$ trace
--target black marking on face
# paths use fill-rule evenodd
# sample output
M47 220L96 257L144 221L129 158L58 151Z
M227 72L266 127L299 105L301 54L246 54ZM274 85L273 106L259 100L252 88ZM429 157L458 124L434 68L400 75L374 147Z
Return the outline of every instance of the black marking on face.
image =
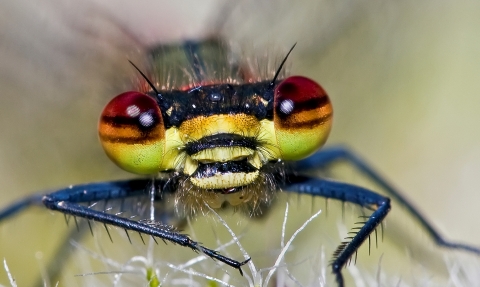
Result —
M187 143L185 147L185 151L188 155L192 155L204 150L219 147L243 147L248 148L254 150L258 147L258 143L256 139L252 137L246 137L236 134L218 134L204 137L198 140L193 142Z
M250 173L258 170L253 166L245 159L244 160L238 161L219 162L209 163L204 164L199 162L197 170L190 177L200 178L198 179L211 177L219 174L234 173Z
M179 127L186 120L201 116L207 117L212 115L225 114L237 114L241 113L254 116L259 120L268 119L273 120L273 100L274 96L272 88L269 81L255 83L238 85L226 84L207 85L189 90L182 90L160 91L161 96L151 95L156 97L160 107L166 128L174 126Z

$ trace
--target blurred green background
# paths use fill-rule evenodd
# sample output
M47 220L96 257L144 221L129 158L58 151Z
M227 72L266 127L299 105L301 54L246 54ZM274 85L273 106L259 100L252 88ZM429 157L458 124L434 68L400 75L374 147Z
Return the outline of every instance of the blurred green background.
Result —
M125 80L134 75L126 59L141 61L142 47L161 42L177 41L194 37L201 38L221 34L231 41L267 52L288 49L293 43L298 42L290 61L292 73L306 75L320 82L331 96L335 113L333 132L328 144L347 144L371 163L421 209L446 237L480 246L478 223L480 196L480 78L480 3L476 1L305 1L243 1L232 5L217 1L188 2L173 5L168 1L148 1L132 4L127 1L84 1L39 0L34 3L26 1L1 2L0 10L0 208L28 194L72 184L120 178L130 176L110 163L97 142L97 120L104 103L126 88ZM10 222L0 224L0 259L6 257L13 270L29 270L35 261L30 254L38 251L32 242L47 240L45 251L61 240L55 233L41 233L51 222L43 210L32 210L30 216L15 218ZM5 274L0 272L0 283L7 284ZM57 226L63 227L61 219L57 217Z

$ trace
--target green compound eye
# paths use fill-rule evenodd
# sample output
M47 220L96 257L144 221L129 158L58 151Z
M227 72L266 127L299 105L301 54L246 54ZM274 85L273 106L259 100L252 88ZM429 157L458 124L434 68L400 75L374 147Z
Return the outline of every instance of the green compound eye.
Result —
M333 111L331 103L326 93L321 86L314 81L305 77L297 76L293 76L285 79L275 88L274 109L274 125L277 144L281 154L281 159L286 160L298 160L306 157L313 153L324 144L329 134L331 128Z
M140 174L152 174L156 173L161 169L161 165L164 158L165 148L165 130L161 112L155 100L147 95L137 92L126 92L117 96L108 103L104 109L101 115L98 128L100 140L104 149L107 154L119 167L130 172Z

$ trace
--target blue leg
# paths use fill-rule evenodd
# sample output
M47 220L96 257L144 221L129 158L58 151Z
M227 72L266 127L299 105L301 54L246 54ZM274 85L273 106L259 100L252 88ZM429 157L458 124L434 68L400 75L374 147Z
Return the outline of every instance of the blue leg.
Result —
M83 202L92 202L109 199L123 198L144 193L151 184L151 180L147 179L141 180L133 180L110 182L97 183L73 186L47 195L43 197L43 202L46 207L52 210L57 210L65 214L76 216L110 225L116 226L124 229L127 231L134 231L163 239L186 247L190 247L193 251L199 252L239 270L243 276L241 266L247 263L250 259L243 262L236 261L224 256L213 250L206 248L189 238L187 235L181 234L173 230L169 226L143 221L136 221L100 211L94 210L79 204ZM159 183L163 185L166 183Z
M401 203L416 219L430 235L438 245L450 248L459 249L480 254L480 248L475 247L460 243L446 241L441 234L433 228L433 227L417 209L399 192L362 159L347 148L342 146L338 146L324 149L304 160L292 163L291 167L298 171L318 168L340 161L346 161L351 164L383 188L388 193L390 197Z
M10 205L4 209L0 211L0 221L7 219L9 217L13 216L27 208L33 205L42 205L42 201L43 195L37 194L35 195L29 196L25 198Z
M94 202L104 200L122 198L144 194L151 186L152 181L149 179L142 179L140 180L131 180L111 182L95 183L73 186L42 196L37 195L29 197L11 206L0 212L0 220L13 215L33 204L43 203L47 208L71 215L122 228L128 231L134 231L163 239L186 247L190 247L193 251L199 252L239 270L243 276L241 266L247 263L250 259L243 262L236 261L224 256L213 250L207 248L192 240L186 235L178 233L169 226L149 221L136 221L101 211L91 209L81 204L82 203ZM167 187L163 192L171 192L165 182L160 182L161 186Z
M390 210L390 199L363 188L344 183L298 175L287 175L284 189L289 192L293 192L303 194L307 194L340 200L344 202L351 202L375 211L353 237L349 238L351 241L342 242L335 252L331 263L333 272L339 287L344 287L344 282L341 270L361 245L384 219Z

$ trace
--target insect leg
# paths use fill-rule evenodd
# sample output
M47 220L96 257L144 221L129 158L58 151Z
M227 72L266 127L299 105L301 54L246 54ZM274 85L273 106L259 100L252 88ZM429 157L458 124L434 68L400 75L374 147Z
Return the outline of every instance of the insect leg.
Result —
M350 241L342 242L335 252L331 263L332 269L337 281L338 287L344 287L344 282L341 270L349 260L356 252L361 245L384 219L390 210L390 199L381 195L360 187L344 183L298 175L287 175L284 189L289 192L293 192L336 199L346 202L350 202L374 210L363 226L356 233Z
M6 219L19 213L25 209L33 205L39 206L43 206L42 199L44 195L42 194L36 194L27 197L21 200L14 203L0 211L0 222ZM56 258L56 260L52 260L50 264L46 268L48 274L51 279L57 280L66 260L68 257L68 253L70 249L70 244L67 244L68 240L64 240L60 247L55 251L55 255L51 258ZM85 232L84 224L80 224L81 228L73 230L65 237L69 239L77 240L82 237ZM39 277L36 282L33 286L44 286L44 277Z
M35 194L27 197L16 202L8 206L2 210L0 210L0 221L4 220L9 217L13 216L16 214L33 205L41 205L42 201L43 195L39 194Z
M43 203L49 209L95 221L119 227L125 229L160 238L186 247L190 247L193 251L199 252L239 270L242 275L241 266L248 262L250 259L243 262L236 261L222 255L215 251L202 246L198 242L194 241L187 236L171 230L167 228L162 228L157 225L149 224L146 222L136 221L100 211L94 210L79 204L83 202L90 202L108 199L120 198L144 192L151 180L143 179L145 180L132 180L111 182L95 183L90 184L73 186L47 195L43 197Z
M429 234L438 245L450 248L464 250L478 254L480 254L480 248L475 247L460 243L447 241L439 232L435 230L432 224L421 214L417 208L388 182L364 160L347 148L343 146L337 146L324 149L320 151L308 158L292 164L295 170L306 170L314 168L318 168L339 161L346 161L351 164L384 189L388 193L390 197L400 202L416 219Z

